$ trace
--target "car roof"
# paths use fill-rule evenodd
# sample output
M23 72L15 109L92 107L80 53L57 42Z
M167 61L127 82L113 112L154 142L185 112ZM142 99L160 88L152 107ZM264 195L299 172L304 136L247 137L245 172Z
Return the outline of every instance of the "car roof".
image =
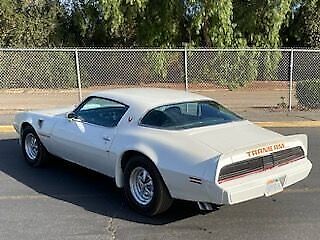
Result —
M161 88L122 88L118 89L114 89L97 92L94 93L89 96L94 96L112 99L130 106L134 106L145 109L148 108L150 109L158 106L176 103L183 102L205 100L213 100L209 98L198 94L196 94L181 90L176 90Z

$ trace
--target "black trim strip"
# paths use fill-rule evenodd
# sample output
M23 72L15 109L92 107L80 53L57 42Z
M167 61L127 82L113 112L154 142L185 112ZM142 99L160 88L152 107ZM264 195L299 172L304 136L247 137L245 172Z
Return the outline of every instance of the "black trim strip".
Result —
M262 171L273 168L273 167L283 165L293 161L299 160L305 157L303 149L300 146L278 151L277 152L273 152L265 156L259 157L254 158L238 162L222 167L219 176L218 181L223 181L234 178L239 177L250 174L250 173Z
M189 181L193 183L200 184L202 184L202 180L200 178L194 177L189 177Z

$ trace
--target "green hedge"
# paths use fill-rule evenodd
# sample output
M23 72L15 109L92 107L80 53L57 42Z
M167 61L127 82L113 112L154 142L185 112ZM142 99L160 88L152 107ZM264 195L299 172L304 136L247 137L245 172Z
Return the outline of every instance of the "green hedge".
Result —
M205 68L205 72L210 78L215 80L215 82L222 86L226 86L230 89L234 89L242 87L251 82L257 78L258 70L258 61L259 53L255 52L217 52L216 56L208 61L207 67Z
M312 80L298 81L296 85L296 96L300 105L309 108L320 108L320 81L319 79L317 80Z
M43 51L39 52L35 51L16 51L12 52L8 51L4 52L0 52L0 89L23 88L48 89L60 89L77 88L77 79L74 52L47 52Z

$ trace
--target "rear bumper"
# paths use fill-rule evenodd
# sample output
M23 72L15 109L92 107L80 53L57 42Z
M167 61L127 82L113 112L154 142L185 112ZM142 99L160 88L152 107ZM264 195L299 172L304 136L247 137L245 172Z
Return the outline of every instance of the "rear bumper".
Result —
M211 186L207 186L208 193L212 203L225 204L230 205L246 201L252 199L260 197L267 195L266 194L267 183L276 179L280 178L284 180L282 183L282 187L285 188L306 178L310 172L312 165L310 161L306 158L305 158L289 164L273 168L269 170L262 172L250 175L240 178L217 184L219 189L219 196L214 195L218 193L214 191L210 191Z

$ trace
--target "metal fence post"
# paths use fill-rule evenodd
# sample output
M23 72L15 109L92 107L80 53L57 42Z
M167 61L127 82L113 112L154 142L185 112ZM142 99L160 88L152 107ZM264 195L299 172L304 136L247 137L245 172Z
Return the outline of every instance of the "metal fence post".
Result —
M82 89L81 82L80 73L79 60L78 55L78 51L79 50L75 49L75 53L76 69L77 76L78 88L78 92L79 102L83 101L82 100Z
M292 99L293 83L293 72L294 60L293 56L294 58L294 51L292 48L290 52L291 53L290 56L290 68L289 85L289 110L291 113L292 109Z
M187 49L187 45L185 45L184 52L184 67L185 83L185 91L188 91L188 64L187 60L188 62Z

